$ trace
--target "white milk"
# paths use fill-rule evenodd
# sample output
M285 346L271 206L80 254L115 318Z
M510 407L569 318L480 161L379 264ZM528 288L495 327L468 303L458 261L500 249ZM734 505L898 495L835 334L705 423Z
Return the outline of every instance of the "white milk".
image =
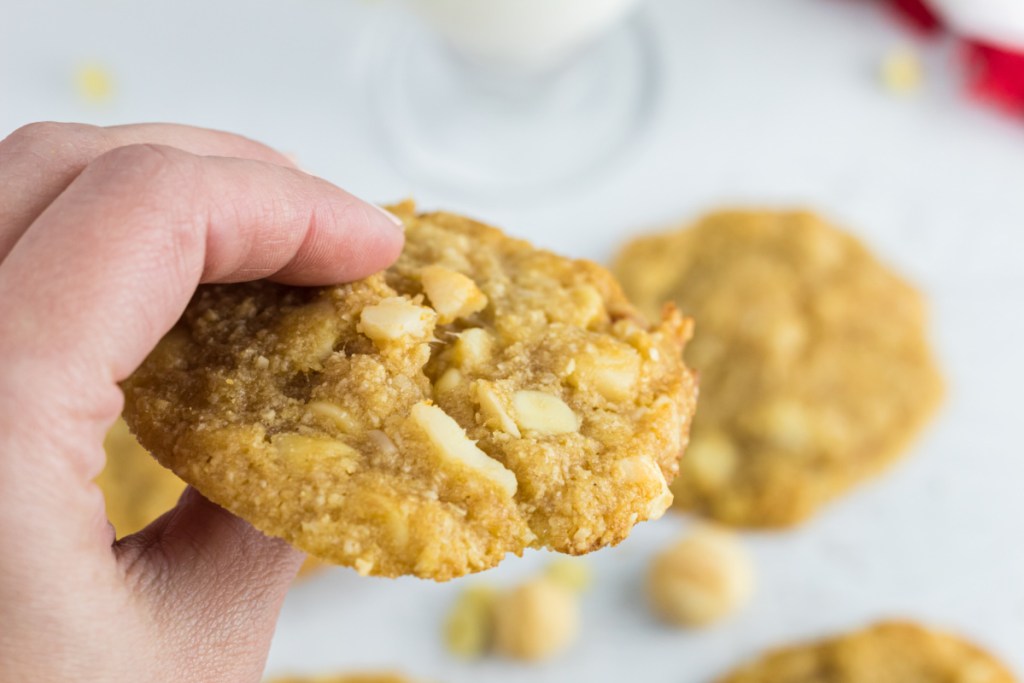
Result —
M598 37L637 4L639 0L405 0L434 26L455 50L467 57L511 69L542 69L556 65L586 43Z

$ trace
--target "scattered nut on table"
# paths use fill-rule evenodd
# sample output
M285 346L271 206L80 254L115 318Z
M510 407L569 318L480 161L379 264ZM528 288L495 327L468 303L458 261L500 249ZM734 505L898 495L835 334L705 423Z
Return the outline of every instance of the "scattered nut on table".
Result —
M540 577L527 582L501 595L494 606L494 646L497 653L508 658L530 661L547 659L563 651L575 641L579 628L579 609L576 593L548 577Z
M647 586L650 605L657 616L668 624L684 627L699 627L712 624L734 613L744 605L751 595L754 581L752 566L748 557L735 534L722 529L703 527L655 557L650 567Z

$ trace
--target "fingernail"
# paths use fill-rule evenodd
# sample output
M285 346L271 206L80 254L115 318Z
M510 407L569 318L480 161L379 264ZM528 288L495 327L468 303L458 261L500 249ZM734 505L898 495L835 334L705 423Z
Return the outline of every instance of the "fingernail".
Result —
M378 205L368 202L368 204L378 211L384 216L398 229L404 233L405 228L405 224L400 218L389 211Z

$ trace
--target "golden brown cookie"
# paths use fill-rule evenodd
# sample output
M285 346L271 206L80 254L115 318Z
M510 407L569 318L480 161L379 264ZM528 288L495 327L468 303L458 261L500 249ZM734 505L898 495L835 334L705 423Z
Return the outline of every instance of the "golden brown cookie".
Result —
M1008 670L991 656L975 646L955 636L927 629L914 623L886 622L860 631L818 642L793 646L774 651L720 679L717 683L1014 683L1014 678Z
M672 489L678 505L733 525L760 527L788 526L805 519L825 503L893 461L932 414L942 395L942 382L926 338L925 306L917 291L882 264L858 241L807 212L731 212L712 214L692 228L638 239L625 247L614 266L629 297L649 314L670 300L695 319L695 338L686 350L686 361L701 374L701 403L693 424L692 441Z
M680 358L691 327L674 309L653 327L629 304L609 272L592 263L561 258L471 220L447 213L416 215L410 204L395 208L407 226L407 244L397 263L385 272L351 284L322 288L298 288L264 282L200 288L181 321L126 384L126 417L142 442L165 464L215 502L314 555L373 575L413 575L442 580L494 566L507 554L541 546L579 555L622 540L636 523L660 516L672 499L666 483L675 476L695 402L695 380Z
M104 494L108 519L113 525L118 538L135 533L175 506L186 485L183 481L153 459L130 433L126 424L120 418L109 431L104 443L107 459L104 469L96 480Z

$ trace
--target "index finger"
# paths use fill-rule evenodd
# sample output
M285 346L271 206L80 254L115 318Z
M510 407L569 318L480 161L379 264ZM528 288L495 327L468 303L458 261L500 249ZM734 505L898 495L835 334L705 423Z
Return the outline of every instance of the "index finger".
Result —
M0 142L0 263L30 225L93 160L116 148L133 144L151 143L172 146L199 155L246 158L289 167L295 166L287 157L267 146L239 135L220 131L174 124L136 124L107 127L68 123L40 122L21 127Z

